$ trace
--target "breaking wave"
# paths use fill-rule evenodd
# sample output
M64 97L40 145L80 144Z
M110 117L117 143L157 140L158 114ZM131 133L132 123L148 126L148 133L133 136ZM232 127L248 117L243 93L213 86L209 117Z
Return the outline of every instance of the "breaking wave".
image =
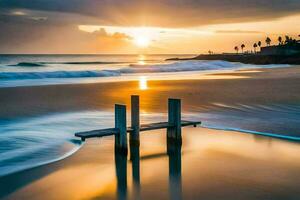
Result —
M8 65L11 66L26 67L40 67L45 65L41 63L31 62L21 62L19 63L18 63L14 65Z
M63 71L43 72L4 72L0 73L0 79L9 80L31 79L36 79L55 78L74 78L95 77L105 77L118 76L121 74L116 71L102 70L98 70L100 71L94 70L96 71Z
M230 70L246 68L267 68L278 67L278 65L253 65L237 63L222 61L185 61L183 62L177 62L165 64L144 65L132 64L126 67L118 69L112 70L96 70L74 71L67 71L33 72L4 72L0 73L0 79L7 80L30 79L60 78L76 78L99 77L106 77L119 76L123 74L148 73L180 72L197 71L220 70ZM70 62L67 64L91 64L104 63L102 62ZM32 67L38 63L22 63L29 66L32 64ZM281 64L280 67L284 67Z
M119 64L124 62L110 62L94 61L88 61L86 62L20 62L16 64L12 65L8 65L10 66L27 67L41 67L50 64L61 64L78 65L87 65L104 64Z

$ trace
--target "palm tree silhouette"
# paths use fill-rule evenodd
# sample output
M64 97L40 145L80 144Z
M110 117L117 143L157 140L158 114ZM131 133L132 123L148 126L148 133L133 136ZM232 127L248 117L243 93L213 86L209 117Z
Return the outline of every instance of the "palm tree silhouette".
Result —
M246 47L245 46L244 44L241 45L242 53L245 52L242 50Z
M234 49L237 53L237 55L239 50L238 46L235 46Z
M260 48L261 49L262 42L260 41L258 41L258 45Z
M271 42L271 39L268 37L267 36L266 41L267 46L270 46Z
M279 45L282 45L282 37L280 35L278 38Z
M291 39L287 34L285 37L285 44L286 44L290 43Z
M256 49L258 45L257 45L255 42L253 46L254 47L254 51L256 54Z

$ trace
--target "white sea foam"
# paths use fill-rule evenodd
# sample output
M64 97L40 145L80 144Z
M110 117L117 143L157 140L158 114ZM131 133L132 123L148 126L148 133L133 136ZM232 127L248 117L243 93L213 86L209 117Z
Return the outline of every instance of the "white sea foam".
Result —
M38 79L61 78L80 78L103 77L112 77L130 74L150 73L149 74L155 73L178 72L182 72L218 70L231 70L247 68L267 68L278 67L278 65L251 65L247 64L235 63L223 61L181 61L183 62L178 62L163 64L142 65L136 64L131 64L130 66L124 67L118 69L110 70L94 70L68 71L64 70L60 71L50 71L42 72L44 71L21 72L4 72L0 73L0 80L10 80L33 79ZM283 67L283 65L279 66ZM284 65L285 66L289 65Z

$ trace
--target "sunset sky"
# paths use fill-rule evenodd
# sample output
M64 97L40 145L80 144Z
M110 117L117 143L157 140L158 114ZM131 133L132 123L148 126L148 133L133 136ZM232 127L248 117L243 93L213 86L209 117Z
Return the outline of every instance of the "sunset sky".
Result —
M0 0L0 53L107 53L111 54L148 53L156 54L163 53L179 53L192 54L205 53L209 50L216 52L234 52L234 46L244 43L247 50L251 50L254 42L261 40L263 44L267 35L272 39L272 43L276 43L279 35L283 36L287 34L299 39L300 29L300 0L295 0Z

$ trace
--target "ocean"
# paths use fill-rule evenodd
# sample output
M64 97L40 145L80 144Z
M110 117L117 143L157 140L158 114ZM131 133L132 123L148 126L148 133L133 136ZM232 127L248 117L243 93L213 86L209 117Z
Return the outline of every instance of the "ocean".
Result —
M135 80L142 76L147 76L148 79L163 79L172 77L176 79L182 76L188 76L197 73L210 73L219 71L255 68L269 68L278 67L278 65L253 65L220 61L165 61L169 58L183 58L192 57L195 55L106 55L0 55L0 87L32 86L39 85L67 84L78 83L86 83L108 81ZM279 65L282 67L287 65Z
M0 55L0 88L65 84L81 84L99 82L137 80L141 77L147 77L147 79L177 79L181 77L185 78L199 74L242 69L288 67L290 65L251 65L221 61L165 61L171 57L191 57L191 55L65 55ZM104 128L113 126L113 113L101 110L97 111L85 110L84 111L52 113L41 116L30 116L8 120L0 117L0 176L52 162L65 158L78 150L82 144L80 140L74 137L73 133L90 129ZM215 104L206 112L198 112L197 108L183 114L185 119L202 119L204 127L229 130L236 130L247 133L267 135L292 140L300 140L300 106L292 104L271 104L265 105L246 105L242 104L234 105ZM166 120L166 116L158 113L142 113L143 122L149 122Z

